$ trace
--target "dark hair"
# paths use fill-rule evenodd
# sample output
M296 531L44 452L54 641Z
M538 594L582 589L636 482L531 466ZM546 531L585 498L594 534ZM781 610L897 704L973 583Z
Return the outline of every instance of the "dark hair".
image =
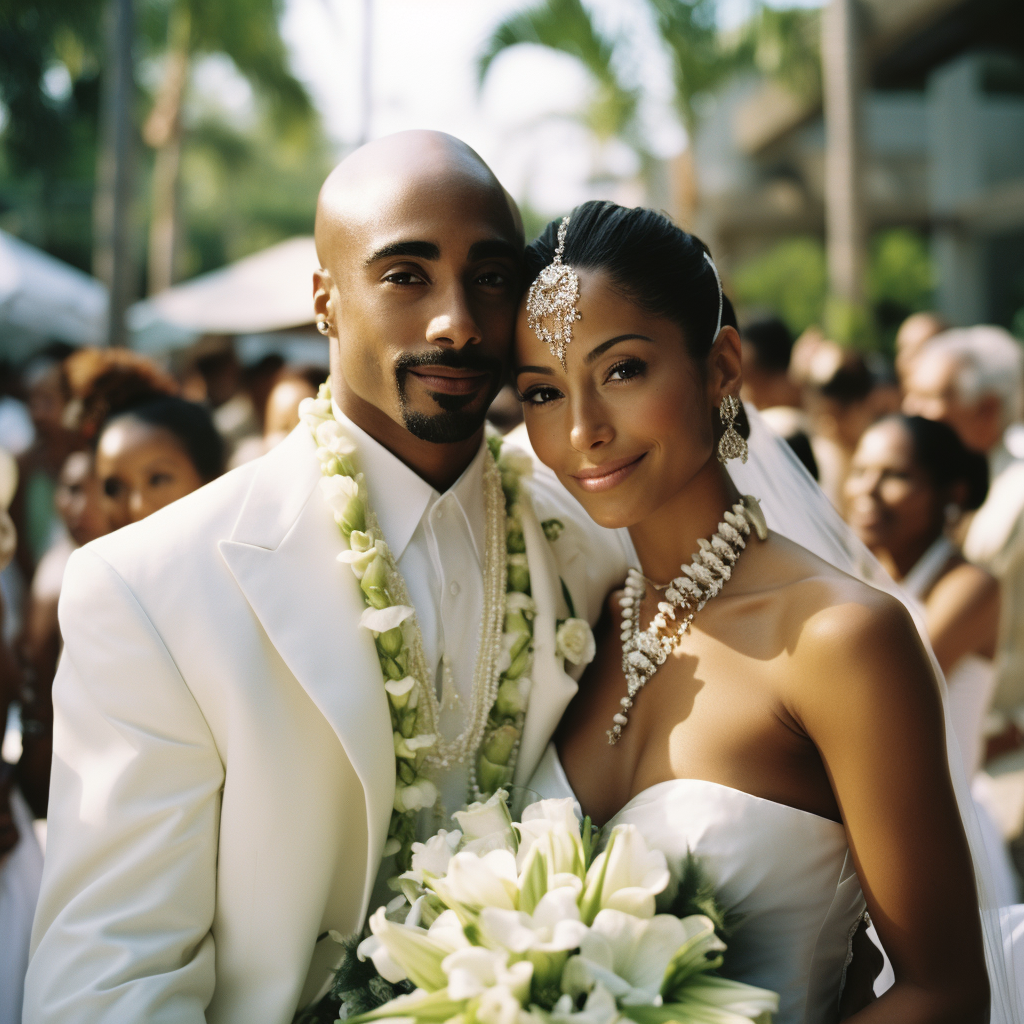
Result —
M768 316L749 322L740 332L742 337L754 350L758 366L769 372L783 373L788 370L794 340L786 324L778 316Z
M875 386L875 378L863 357L857 353L847 353L842 362L829 379L820 385L819 391L824 397L832 399L844 404L850 404L867 398Z
M966 447L952 428L945 423L903 414L894 414L885 418L880 422L896 422L906 431L911 440L914 461L924 472L937 490L943 491L958 483L967 484L967 495L961 506L965 512L979 508L988 493L989 479L988 463L985 456Z
M225 454L223 440L216 428L211 415L206 407L175 396L165 396L147 400L120 410L107 420L98 434L97 439L110 424L121 418L130 417L149 425L161 428L172 434L189 457L200 477L206 482L215 479L223 470Z
M607 201L589 201L575 208L570 216L562 261L578 269L606 271L616 288L648 313L669 319L681 328L690 354L695 360L704 361L714 341L721 295L707 246L701 240L677 227L666 215L646 208L626 208ZM527 286L553 260L561 217L550 222L539 237L526 248Z

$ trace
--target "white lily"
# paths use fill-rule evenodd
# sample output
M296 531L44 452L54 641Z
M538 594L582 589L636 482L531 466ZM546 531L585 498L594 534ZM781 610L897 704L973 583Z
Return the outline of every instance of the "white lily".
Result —
M577 948L588 929L581 920L577 903L578 890L571 887L560 887L543 894L532 913L484 907L479 917L481 933L488 943L515 954L523 954L533 951L546 953L563 952Z
M360 616L359 626L370 630L375 634L385 632L399 625L416 612L412 607L403 605L392 605L381 609L367 607Z
M363 960L370 958L381 975L390 982L395 983L407 978L420 988L432 992L446 987L447 977L442 968L442 962L454 949L443 946L436 936L420 928L388 921L384 907L380 907L368 921L373 935L359 944L356 954Z
M478 997L486 990L496 985L505 986L520 1003L526 1002L529 996L533 967L527 960L508 965L508 952L469 945L452 953L442 961L442 967L448 978L448 992L453 999L466 999Z
M584 968L594 981L602 984L615 996L620 1005L658 1006L662 1003L661 990L666 971L676 954L703 926L686 919L689 924L672 915L659 915L644 920L631 914L609 909L600 912L580 943L580 953L574 960L574 971Z
M584 992L571 994L567 992L556 1003L550 1014L551 1020L560 1024L613 1024L620 1019L620 1014L614 997L601 984L594 984L588 989L584 989L588 994L582 1010L575 1010L574 994L580 995Z
M605 850L595 859L587 873L585 890L582 905L584 920L592 919L599 910L611 908L642 918L650 918L654 915L656 895L664 890L671 877L662 851L650 849L638 830L633 825L620 825L614 829Z
M509 910L516 910L518 895L517 877L514 854L506 850L493 850L480 857L473 853L461 852L452 857L445 878L429 879L428 884L448 907L457 911L477 911L484 907L493 907Z
M335 558L339 562L350 565L357 579L361 579L378 553L378 548L375 546L361 552L352 548L341 551Z
M449 831L442 829L424 843L417 842L412 844L411 868L400 877L414 880L420 886L424 885L426 877L442 877L447 873L449 862L458 849L462 838L462 833L457 830Z

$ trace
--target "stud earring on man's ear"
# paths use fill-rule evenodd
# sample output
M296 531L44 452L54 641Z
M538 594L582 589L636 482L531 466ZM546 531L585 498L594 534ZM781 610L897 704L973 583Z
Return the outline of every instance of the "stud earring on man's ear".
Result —
M316 328L321 334L325 336L329 335L331 328L330 322L325 318L318 318L316 322Z
M725 428L717 447L717 456L720 462L724 464L734 458L739 458L744 464L748 458L748 446L746 441L735 428L735 421L741 408L739 399L733 395L725 395L722 400L720 408L720 416Z

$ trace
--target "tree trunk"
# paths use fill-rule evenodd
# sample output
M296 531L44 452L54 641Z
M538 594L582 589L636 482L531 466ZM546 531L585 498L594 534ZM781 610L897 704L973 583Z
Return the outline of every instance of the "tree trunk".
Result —
M169 29L169 46L164 73L157 99L143 130L144 140L155 149L148 251L148 293L154 294L174 284L179 232L178 190L182 140L182 106L188 76L190 23L187 10L179 7L172 13Z
M109 289L108 343L123 346L126 342L125 312L133 292L133 267L130 225L132 194L131 168L134 142L131 119L134 88L132 54L134 23L132 0L109 0L106 13L107 61L103 82L102 122L93 210L93 272Z
M861 94L862 90L861 19L857 0L829 0L822 21L822 54L826 139L825 183L828 268L832 296L851 311L863 309L865 297L865 277L867 233L862 193Z

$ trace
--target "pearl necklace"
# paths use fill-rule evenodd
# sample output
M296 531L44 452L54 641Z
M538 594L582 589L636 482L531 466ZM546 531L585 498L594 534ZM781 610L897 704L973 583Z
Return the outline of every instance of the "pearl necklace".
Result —
M645 630L641 631L639 619L640 604L646 592L644 575L638 570L630 567L620 601L622 620L622 669L627 681L627 696L621 699L621 711L613 715L613 724L606 734L610 745L617 743L628 720L628 713L638 693L667 659L679 639L688 632L695 615L713 597L721 591L744 547L752 526L761 541L767 537L767 525L756 498L746 494L724 517L710 541L701 538L690 565L681 565L682 575L672 580L665 590L665 601L658 601L658 610ZM674 630L668 631L668 620L676 621L676 609L686 613Z

